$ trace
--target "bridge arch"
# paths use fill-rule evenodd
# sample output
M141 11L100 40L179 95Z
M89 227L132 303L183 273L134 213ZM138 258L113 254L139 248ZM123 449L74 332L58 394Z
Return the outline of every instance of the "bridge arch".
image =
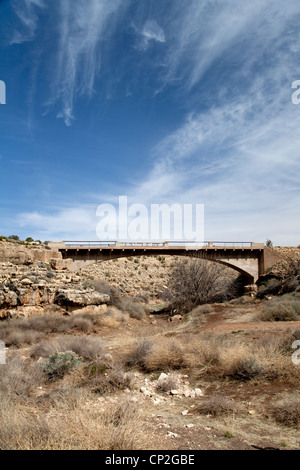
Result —
M258 280L259 274L259 259L256 254L248 252L247 256L241 256L241 253L223 252L219 250L215 251L199 250L175 250L167 251L163 249L149 250L134 249L130 250L102 250L97 252L93 250L92 252L86 249L77 251L68 249L62 253L64 259L70 258L74 261L70 267L71 271L77 271L87 265L111 260L120 258L139 257L144 256L151 257L159 255L166 256L186 256L205 260L218 263L234 270L247 277L249 284L253 284Z

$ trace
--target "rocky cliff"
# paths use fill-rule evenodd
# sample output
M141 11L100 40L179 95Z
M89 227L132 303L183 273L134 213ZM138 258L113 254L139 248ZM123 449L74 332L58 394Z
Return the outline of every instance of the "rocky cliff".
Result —
M52 309L63 313L90 305L100 305L108 303L110 299L108 295L97 292L90 286L86 286L82 277L68 271L71 260L62 260L59 252L47 249L47 247L26 246L16 243L0 242L0 318L8 318L41 314Z

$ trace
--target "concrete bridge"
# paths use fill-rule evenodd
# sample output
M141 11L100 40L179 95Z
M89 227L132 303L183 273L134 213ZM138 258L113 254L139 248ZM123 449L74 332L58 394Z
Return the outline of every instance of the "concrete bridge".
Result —
M63 242L49 242L49 247L56 249L61 253L63 259L73 259L72 270L78 270L87 264L124 257L164 255L190 256L220 263L233 269L246 276L249 280L250 285L256 283L260 275L264 274L266 270L277 260L276 255L262 243L246 242L204 242L200 243L194 242L130 242L108 241L65 241Z

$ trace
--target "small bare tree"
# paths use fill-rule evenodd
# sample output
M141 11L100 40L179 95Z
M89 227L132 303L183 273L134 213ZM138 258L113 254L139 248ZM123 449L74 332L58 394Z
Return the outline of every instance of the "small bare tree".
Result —
M169 290L171 303L174 309L178 309L183 313L190 311L195 307L202 304L210 303L214 301L221 301L233 297L232 286L234 285L232 277L228 277L226 268L219 264L196 258L187 258L177 262L170 273Z

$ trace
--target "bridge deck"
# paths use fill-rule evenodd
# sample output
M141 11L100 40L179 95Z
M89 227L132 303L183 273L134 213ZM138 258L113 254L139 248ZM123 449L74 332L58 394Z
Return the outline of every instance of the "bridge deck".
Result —
M106 249L115 250L113 249L136 250L154 250L158 249L163 250L207 250L243 250L264 249L264 243L244 242L184 242L186 241L178 242L134 242L104 241L66 241L59 244L58 249L72 250L77 249L77 250L88 249L90 250L95 249L99 250Z

